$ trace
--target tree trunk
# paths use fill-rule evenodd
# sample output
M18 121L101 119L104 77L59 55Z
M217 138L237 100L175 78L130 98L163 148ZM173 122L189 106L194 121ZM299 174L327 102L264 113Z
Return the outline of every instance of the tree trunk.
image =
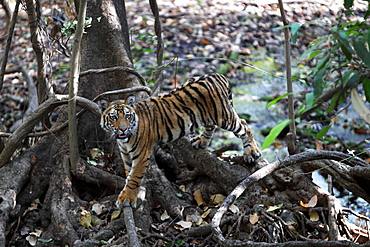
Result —
M126 18L125 5L124 1L95 0L88 2L86 17L87 16L92 18L92 26L87 29L83 37L81 55L81 72L91 69L97 69L121 66L133 68L129 39L129 31ZM126 72L118 71L102 74L95 74L80 78L79 95L91 99L101 93L112 90L128 88L140 85L136 76ZM105 133L99 126L99 119L87 112L79 121L79 129L80 147L81 151L87 151L92 148L103 147L107 150L112 150L112 146L107 145ZM128 95L118 95L105 98L110 101L124 98ZM143 92L138 92L135 97L139 100L149 96Z

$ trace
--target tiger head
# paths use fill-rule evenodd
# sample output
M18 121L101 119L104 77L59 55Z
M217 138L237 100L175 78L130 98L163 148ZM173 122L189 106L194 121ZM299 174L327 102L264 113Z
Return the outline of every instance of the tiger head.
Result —
M114 101L109 104L105 103L107 106L105 110L101 103L102 112L101 119L100 123L101 127L114 136L121 142L128 142L133 133L136 128L137 124L137 116L133 107L133 104L127 104L127 100L117 100L119 101Z

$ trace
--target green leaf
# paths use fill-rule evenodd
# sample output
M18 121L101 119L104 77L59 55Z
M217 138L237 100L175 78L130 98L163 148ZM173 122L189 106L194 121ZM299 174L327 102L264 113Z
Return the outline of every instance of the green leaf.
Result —
M321 39L317 39L313 41L309 44L309 49L306 50L299 59L298 62L302 61L303 59L304 58L313 52L319 45L323 44L326 40L325 38L319 38Z
M299 23L295 22L291 24L291 31L292 35L291 38L293 43L296 43L296 39L297 37L298 31L301 26Z
M343 75L342 81L343 87L345 87L351 74L353 73L353 69L350 69L346 71Z
M270 133L268 135L265 139L262 145L262 149L264 149L266 148L274 142L277 137L281 132L284 128L290 124L292 120L288 119L286 119L271 129Z
M38 238L37 240L44 243L48 243L52 241L54 240L51 238L50 239L46 239Z
M370 101L370 79L368 78L364 78L363 83L363 90L364 88L366 98L369 103Z
M324 67L326 67L329 60L330 56L331 53L328 53L328 54L320 59L316 65L315 70L318 71L322 69Z
M349 43L347 39L348 38L345 32L344 31L341 31L333 33L334 36L340 44L340 46L347 59L350 60L352 59L353 50L349 44Z
M324 86L324 82L323 78L326 72L326 67L327 66L323 67L316 73L314 80L314 95L315 97L319 97L322 93Z
M275 104L283 98L289 95L295 94L297 92L290 92L292 93L287 93L272 100L266 105L266 109L272 105L273 105Z
M348 80L349 81L345 84L350 88L357 88L357 87L359 83L360 75L358 71L355 71Z
M305 98L307 105L308 108L312 108L315 98L314 94L315 93L311 92L306 94Z
M317 56L317 55L322 53L324 51L320 50L319 50L312 52L309 57L311 59L312 59Z
M330 104L326 110L327 113L329 113L334 110L336 106L337 106L339 101L339 97L341 97L342 93L341 91L337 91L339 92L335 93L331 100Z
M353 45L355 50L357 54L368 68L370 68L370 54L368 50L363 43L356 39L353 39Z
M330 124L321 129L317 135L317 138L320 139L328 132L332 125Z
M344 0L344 6L346 9L350 9L353 5L354 0Z

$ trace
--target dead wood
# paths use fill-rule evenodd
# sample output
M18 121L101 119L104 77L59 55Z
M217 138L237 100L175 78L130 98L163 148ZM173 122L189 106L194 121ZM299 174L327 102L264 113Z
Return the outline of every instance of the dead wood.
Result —
M11 214L17 214L11 211L16 210L16 199L17 195L26 182L29 176L31 170L35 162L35 158L31 152L25 152L25 155L21 158L16 159L0 169L0 229L0 246L6 246L6 234L8 219Z
M262 162L267 164L243 180L228 196L224 201L212 220L212 229L218 243L223 246L248 246L252 243L238 240L229 240L225 239L219 226L221 221L221 219L231 204L251 185L280 168L289 166L306 161L310 160L310 161L318 159L332 159L341 161L352 166L356 165L368 167L368 165L361 160L355 157L337 152L317 151L312 152L307 152L290 156L280 161L276 161L270 164L269 164L261 158L258 163ZM331 233L336 241L337 239L335 234L336 230L334 228ZM321 242L316 244L326 246L325 243ZM266 244L266 246L278 246L273 244ZM353 242L348 242L348 246L352 246ZM341 245L341 243L334 242L333 244ZM336 209L336 212L332 212L337 214L340 210ZM296 245L291 242L292 247ZM280 246L284 246L284 244L278 245ZM337 215L332 217L337 218ZM254 246L259 246L258 244Z

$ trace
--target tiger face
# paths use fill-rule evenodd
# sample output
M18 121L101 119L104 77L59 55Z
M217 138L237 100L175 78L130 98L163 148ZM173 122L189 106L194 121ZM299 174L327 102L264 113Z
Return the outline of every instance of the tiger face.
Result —
M136 114L133 108L125 103L125 101L121 100L117 101L111 103L108 108L104 110L101 119L100 125L108 132L115 136L117 140L125 143L128 142L133 133L136 128L137 119Z

